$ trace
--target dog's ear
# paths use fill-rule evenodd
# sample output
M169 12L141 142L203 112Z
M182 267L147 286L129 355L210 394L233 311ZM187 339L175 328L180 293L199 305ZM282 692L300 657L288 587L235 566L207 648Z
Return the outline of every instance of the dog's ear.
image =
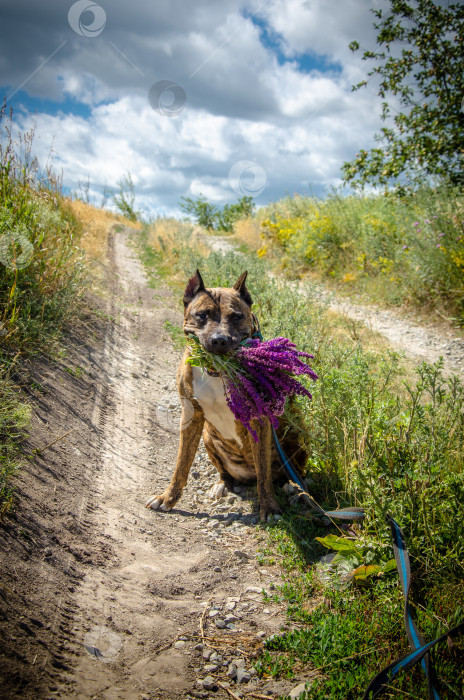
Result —
M239 278L235 284L233 285L233 289L239 292L244 301L250 306L252 305L252 299L250 294L245 284L248 272L246 270Z
M198 269L197 269L195 274L189 281L185 290L184 295L184 305L187 306L192 300L200 291L205 290L205 287L200 273Z

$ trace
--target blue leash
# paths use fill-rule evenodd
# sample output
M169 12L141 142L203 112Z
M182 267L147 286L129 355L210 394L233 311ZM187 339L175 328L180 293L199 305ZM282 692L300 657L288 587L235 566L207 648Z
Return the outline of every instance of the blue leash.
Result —
M412 616L408 598L411 584L411 577L410 562L403 532L392 517L388 516L387 521L391 528L394 554L397 565L401 587L405 600L404 615L406 631L412 651L393 662L372 679L362 700L372 700L388 690L387 684L401 671L407 671L420 662L428 684L428 694L430 700L441 700L433 684L434 674L428 651L434 646L450 637L454 637L464 632L464 621L431 642L426 643ZM462 696L457 696L462 700Z
M274 443L276 449L281 463L289 480L295 483L300 488L304 495L305 499L313 510L315 515L332 519L351 520L361 520L365 517L365 513L362 508L354 507L341 509L333 511L326 511L313 500L307 493L307 488L298 474L291 464L277 436L275 429L272 427L272 435Z
M281 463L289 480L295 483L302 491L306 501L313 510L313 515L324 516L331 519L352 520L362 520L365 516L364 510L356 507L341 509L334 511L326 511L321 507L311 498L307 492L307 488L300 477L291 464L277 436L275 429L272 426L272 438ZM252 314L254 325L252 338L259 338L262 342L263 338L260 328L259 322L255 314Z

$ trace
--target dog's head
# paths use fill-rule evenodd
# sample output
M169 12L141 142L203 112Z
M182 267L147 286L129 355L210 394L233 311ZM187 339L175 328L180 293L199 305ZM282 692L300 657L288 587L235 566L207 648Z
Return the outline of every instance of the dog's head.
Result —
M219 287L206 289L198 269L195 274L189 281L184 294L184 333L197 335L201 345L209 352L217 354L225 354L234 350L245 339L251 337L255 329L255 320L251 310L252 300L245 284L247 272L242 274L232 288Z

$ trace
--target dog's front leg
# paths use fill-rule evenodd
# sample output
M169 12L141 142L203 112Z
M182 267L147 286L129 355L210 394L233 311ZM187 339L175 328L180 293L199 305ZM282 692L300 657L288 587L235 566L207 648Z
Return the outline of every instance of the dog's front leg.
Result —
M176 466L170 484L162 494L151 496L146 503L146 507L158 510L168 511L174 506L181 496L183 489L187 483L188 475L196 453L203 429L204 423L204 416L203 412L199 406L194 404L189 398L181 398L182 410L179 445Z
M262 423L256 421L252 421L252 427L257 433L259 440L257 444L250 435L253 459L257 477L257 487L261 521L265 521L269 515L280 513L280 509L274 495L271 467L271 427L268 419L264 419Z

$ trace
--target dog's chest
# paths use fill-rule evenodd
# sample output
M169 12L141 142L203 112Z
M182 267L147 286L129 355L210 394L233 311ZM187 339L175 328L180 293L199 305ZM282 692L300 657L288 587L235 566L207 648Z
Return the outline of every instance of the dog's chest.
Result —
M206 420L213 425L216 429L225 439L234 440L241 446L242 444L237 434L235 419L227 403L223 383L221 377L214 377L202 372L201 368L193 366L193 395L200 405L204 413Z

